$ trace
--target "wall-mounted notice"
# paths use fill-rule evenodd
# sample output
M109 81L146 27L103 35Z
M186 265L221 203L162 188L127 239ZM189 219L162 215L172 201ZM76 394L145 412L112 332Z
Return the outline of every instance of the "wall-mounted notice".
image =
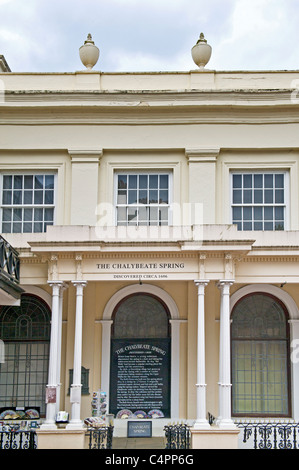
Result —
M166 417L170 417L170 338L162 339L118 340L116 339L112 340L111 355L110 400L110 413L112 413L117 417L131 417L131 415L139 418Z

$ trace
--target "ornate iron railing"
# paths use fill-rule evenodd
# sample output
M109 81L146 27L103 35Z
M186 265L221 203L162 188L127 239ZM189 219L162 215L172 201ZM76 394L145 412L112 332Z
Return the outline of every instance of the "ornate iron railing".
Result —
M18 252L0 235L0 273L7 277L11 282L19 284L20 274L20 264Z
M275 449L299 449L299 423L293 422L276 422L237 422L235 423L243 432L242 442L254 449L262 449L266 450Z
M176 424L172 425L167 425L164 427L166 442L165 449L189 449L191 444L191 434L190 427L186 424Z
M91 449L112 449L113 431L114 427L110 425L111 426L105 426L97 428L91 428L87 431L88 441L88 448Z
M37 449L37 436L35 431L0 431L0 450L20 450L18 449L28 450Z

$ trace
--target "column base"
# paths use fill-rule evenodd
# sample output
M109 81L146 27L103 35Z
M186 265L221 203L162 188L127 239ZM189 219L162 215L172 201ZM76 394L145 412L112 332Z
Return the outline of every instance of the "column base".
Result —
M45 422L41 424L40 429L41 430L45 430L45 431L49 430L49 431L53 430L57 430L57 426L54 421L52 424L51 422L47 423L48 422Z
M210 426L210 429L199 429L191 428L191 449L238 449L238 438L240 430L238 428L234 429L221 429L216 426Z
M237 429L237 427L233 421L229 419L220 419L216 420L216 426L220 429L228 429L233 430Z
M84 425L83 421L70 421L66 426L66 430L80 430L84 429Z
M207 420L197 420L196 422L195 420L194 427L192 427L196 430L203 430L210 429L211 426Z

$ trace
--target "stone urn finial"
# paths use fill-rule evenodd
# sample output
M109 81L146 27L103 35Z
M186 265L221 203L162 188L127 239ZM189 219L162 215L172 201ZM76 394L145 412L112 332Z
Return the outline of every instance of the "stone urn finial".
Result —
M211 46L208 44L206 39L205 38L203 33L201 33L199 39L195 45L193 47L191 51L192 57L195 63L199 68L201 70L203 70L205 66L209 61L211 56L212 50Z
M89 70L91 70L97 62L99 57L99 50L97 46L96 47L92 38L91 34L88 34L87 38L84 43L79 49L79 52L80 58L84 66Z

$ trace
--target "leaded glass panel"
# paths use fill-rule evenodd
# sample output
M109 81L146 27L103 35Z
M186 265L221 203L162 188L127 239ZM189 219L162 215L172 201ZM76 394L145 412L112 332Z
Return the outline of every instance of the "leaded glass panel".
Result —
M51 315L48 306L42 301L36 297L23 294L21 300L21 305L18 307L12 306L6 307L2 307L0 314L0 337L4 343L5 359L4 363L0 364L0 407L19 406L28 406L39 407L41 415L45 415L45 388L47 383L48 373L50 328L50 319Z
M116 310L114 318L113 331L113 337L118 339L125 338L133 339L134 338L165 338L169 336L169 325L167 312L163 304L154 297L144 294L136 294L122 301Z
M284 308L278 300L266 294L258 293L243 298L236 306L233 312L232 321L232 408L234 415L279 416L289 416L290 412L289 405L289 382L288 343L289 339L286 314Z

